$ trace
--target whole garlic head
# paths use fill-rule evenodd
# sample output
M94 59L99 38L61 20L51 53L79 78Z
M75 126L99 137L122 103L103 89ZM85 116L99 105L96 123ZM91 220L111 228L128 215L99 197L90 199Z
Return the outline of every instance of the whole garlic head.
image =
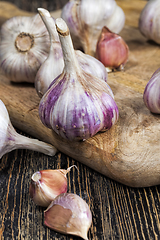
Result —
M21 16L16 16L8 20L1 26L0 37L0 65L5 74L11 81L16 82L34 82L35 77L38 70L41 65L48 56L50 46L50 42L48 32L39 15L37 14L31 17Z
M74 43L75 48L83 48L84 52L90 55L94 56L96 45L101 31L104 26L108 27L112 32L119 33L122 29L124 25L125 21L125 16L123 10L116 4L115 0L81 0L75 1L77 0L71 0L63 7L61 17L64 19L68 26Z
M153 113L160 114L160 68L158 68L153 74L147 84L144 90L143 97L144 102L147 108Z
M75 53L68 27L64 20L61 17L56 20L56 25L59 35L62 47L64 60L64 71L56 78L52 82L49 88L40 101L39 110L39 115L42 122L45 126L54 130L60 136L71 141L79 140L83 140L93 136L98 132L108 130L117 122L119 114L117 105L114 100L114 96L112 91L108 84L102 79L88 73L81 68Z
M158 0L151 0L147 2L147 3L143 9L140 15L139 22L139 29L142 34L148 39L152 40L159 44L160 44L160 30L159 32L160 26L160 1Z

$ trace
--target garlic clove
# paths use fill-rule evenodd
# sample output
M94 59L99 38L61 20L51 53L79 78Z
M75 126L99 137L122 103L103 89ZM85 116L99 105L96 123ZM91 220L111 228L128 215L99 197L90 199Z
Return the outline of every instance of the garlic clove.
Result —
M66 170L64 169L58 169L54 170L50 169L46 170L42 170L34 173L32 176L30 185L29 189L29 193L31 198L34 202L36 204L43 207L48 207L51 202L52 201L59 195L62 193L68 192L67 191L67 176L66 178L67 173L71 170L71 168L75 166L75 167L77 166L73 165Z
M53 81L48 90L41 99L39 107L39 115L41 120L44 125L54 130L58 135L71 141L79 140L83 140L93 136L98 132L109 129L117 122L119 114L118 112L118 108L113 98L113 94L111 89L106 82L101 79L87 73L81 68L75 54L72 42L67 25L60 17L56 21L56 25L59 35L62 47L65 66L63 72Z
M83 49L85 53L90 55L95 56L96 47L97 41L101 32L101 29L108 24L110 27L111 31L119 33L122 29L124 25L125 20L125 16L122 9L115 7L117 6L116 1L112 0L102 0L98 1L94 0L84 0L78 1L74 0L69 2L63 7L62 11L61 16L67 24L70 30L71 34L74 44L75 49Z
M56 154L57 150L54 146L51 145L35 139L28 138L17 133L13 127L10 121L8 112L3 102L0 99L0 137L1 135L0 142L0 157L1 159L3 155L11 151L19 148L20 149L29 149L34 151L38 151L48 155L52 156Z
M4 73L11 81L16 82L29 82L34 83L34 81L37 71L48 55L50 46L49 36L46 28L38 14L31 17L21 16L16 16L8 20L1 26L0 35L1 39L0 44L0 65Z
M65 234L70 234L78 236L86 240L88 239L87 234L92 222L92 215L88 205L82 198L75 194L71 193L65 193L60 195L55 198L55 199L44 212L44 224L48 227L58 232Z
M38 8L38 11L45 25L48 30L50 37L51 44L49 56L47 58L41 66L36 75L35 82L35 87L40 98L41 98L48 89L52 81L63 71L64 65L63 55L61 45L59 41L59 37L55 26L55 21L47 10L42 8ZM80 65L85 71L106 81L108 77L107 72L103 64L95 58L82 52L78 50L76 52L75 50L76 56Z
M129 50L128 46L125 42L122 37L117 34L110 31L107 27L103 27L100 37L97 43L96 51L96 55L97 59L103 63L106 68L122 70L124 67L124 66L128 60L129 54Z
M152 113L160 114L160 82L160 68L155 71L150 79L147 84L144 91L143 95L143 99L146 106Z

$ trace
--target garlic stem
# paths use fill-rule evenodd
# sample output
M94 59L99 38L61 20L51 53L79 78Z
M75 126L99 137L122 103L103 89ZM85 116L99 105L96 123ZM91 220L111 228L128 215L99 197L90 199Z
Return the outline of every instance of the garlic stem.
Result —
M10 120L9 115L7 109L2 101L0 99L0 158L5 154L12 151L13 150L18 149L16 148L35 150L33 151L38 151L51 156L55 155L57 151L56 148L51 145L48 144L40 141L36 139L31 139L17 133L12 124Z
M57 18L55 24L56 24L57 32L58 32L61 44L63 46L62 51L63 49L63 54L64 58L65 66L64 65L65 72L70 73L75 73L75 72L80 75L81 75L81 69L80 69L78 61L76 57L74 49L73 44L68 27L64 20L61 18Z
M50 41L54 43L55 42L59 42L59 38L56 28L53 17L50 14L47 10L42 8L38 8L38 12L40 15L48 31L50 37ZM52 48L53 45L51 43L51 47L53 50L53 46Z
M27 149L44 153L45 154L50 156L54 156L56 154L57 150L54 146L51 145L44 142L37 140L39 139L34 139L26 137L17 133L18 132L15 132L14 137L14 147L12 148L17 149Z

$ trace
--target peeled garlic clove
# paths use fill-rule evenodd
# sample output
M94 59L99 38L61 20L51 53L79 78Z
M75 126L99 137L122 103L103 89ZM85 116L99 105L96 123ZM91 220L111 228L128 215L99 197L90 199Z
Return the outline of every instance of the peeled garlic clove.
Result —
M108 28L104 27L103 28L100 37L97 43L96 54L97 59L98 59L103 63L106 68L114 69L118 69L120 70L124 68L124 66L128 60L129 54L129 50L128 46L125 42L121 36L110 31Z
M152 113L155 113L160 114L160 68L156 70L149 81L148 82L145 88L143 95L143 99L146 106Z
M20 16L16 16L8 20L1 26L0 37L1 38L0 45L0 65L5 74L11 81L16 82L34 82L35 77L38 70L41 65L47 57L49 52L50 44L48 32L39 15L31 17Z
M80 66L75 54L72 42L67 25L60 17L56 21L56 25L59 35L62 47L65 66L63 72L53 81L48 90L43 96L40 102L39 109L39 115L41 120L44 125L54 130L58 135L71 141L79 140L83 140L93 136L98 132L109 129L117 122L119 114L118 113L118 108L113 98L114 98L113 92L106 82L99 78L85 72Z
M29 149L34 151L38 151L51 156L55 155L57 151L57 149L49 144L42 142L36 139L34 139L28 138L17 133L13 127L10 121L8 112L3 102L0 99L0 158L5 154L13 150L18 149Z
M44 94L48 89L52 81L58 76L62 73L64 67L64 63L62 50L57 31L56 32L55 22L48 11L47 10L42 8L38 8L38 11L49 33L51 43L49 56L47 58L41 66L38 71L36 75L35 82L35 87L40 98L44 95ZM105 81L107 81L108 76L105 68L103 64L99 61L93 57L82 52L78 50L76 52L75 50L76 56L80 65L85 71L103 79Z
M56 197L56 199L52 202L44 213L44 224L48 227L58 232L65 234L70 234L78 236L86 240L88 240L87 234L92 222L92 215L88 205L82 198L75 194L71 193L63 193Z
M40 206L44 207L48 207L51 202L52 201L59 195L62 193L68 192L67 191L67 179L66 175L74 165L65 170L66 169L58 169L54 170L50 169L46 170L43 170L36 172L32 175L31 182L29 189L30 196L35 203Z
M102 27L105 26L110 25L110 29L114 32L119 33L122 29L124 25L125 20L125 16L122 10L116 9L116 1L112 0L102 0L98 1L94 0L84 0L78 1L74 0L70 1L63 7L61 16L67 24L70 30L71 34L74 44L75 48L83 48L85 53L90 55L95 56L96 46Z
M151 0L150 2L149 0L141 12L139 20L139 29L140 31L147 39L152 40L159 44L160 44L160 30L159 32L160 26L160 1L158 0Z

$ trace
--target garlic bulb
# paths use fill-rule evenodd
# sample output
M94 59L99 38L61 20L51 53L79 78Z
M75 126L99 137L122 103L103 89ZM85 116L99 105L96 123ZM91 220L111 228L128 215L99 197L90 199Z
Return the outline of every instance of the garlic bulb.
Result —
M129 50L128 46L125 42L121 36L110 31L107 27L103 27L101 34L97 43L96 52L96 57L103 63L105 67L112 70L113 69L123 70L124 66L128 60L129 54Z
M143 99L146 106L152 113L155 113L160 114L160 68L156 70L149 81L148 82L145 88L143 95Z
M5 154L13 150L18 149L29 149L34 151L38 151L51 156L55 155L57 151L56 148L51 145L48 144L35 139L28 138L17 133L13 127L10 121L8 112L3 102L0 99L0 158Z
M70 234L81 237L82 238L86 240L88 240L87 234L92 222L92 215L88 205L82 198L75 194L71 193L63 193L56 197L55 199L44 212L44 224L50 228L58 232L66 234Z
M49 87L51 83L58 75L62 73L64 67L64 63L62 50L57 31L55 26L55 22L48 11L47 10L42 8L38 8L38 11L49 33L51 43L49 56L47 58L41 66L38 71L36 75L35 82L35 87L40 98L41 97L42 97ZM93 57L82 52L78 50L75 53L81 68L83 69L87 72L93 74L93 75L103 79L105 81L107 81L108 76L105 68L103 64L99 61Z
M34 16L30 17L20 16L16 16L8 20L1 26L0 37L1 38L0 43L0 65L5 74L11 81L16 82L29 82L33 83L37 72L40 66L44 61L48 55L50 46L49 36L47 30L40 17L38 13Z
M158 0L151 0L147 2L147 3L143 9L140 15L139 22L139 29L140 31L147 39L152 40L159 44L160 44L160 30L159 32L160 26L160 1Z
M93 0L71 0L63 7L61 16L67 24L70 30L73 41L75 44L75 48L79 48L82 47L85 53L94 56L97 42L102 28L106 25L112 31L116 33L120 32L124 26L125 20L125 15L122 9L117 5L115 0L99 0L101 1Z
M44 125L52 129L61 136L71 141L78 140L83 140L93 136L98 132L109 129L118 121L118 108L114 100L114 96L111 89L105 81L85 72L80 66L76 57L68 27L61 17L56 20L56 25L59 35L62 47L65 67L62 73L53 81L48 90L43 96L40 102L39 109L39 115L41 120Z
M71 170L71 168L75 166L76 165L73 165L66 170L64 169L58 169L54 170L50 169L46 170L42 170L34 173L32 176L30 185L29 189L29 193L32 200L38 205L44 207L48 207L51 202L52 201L59 195L62 193L68 192L67 191L67 176L66 178L67 173Z

